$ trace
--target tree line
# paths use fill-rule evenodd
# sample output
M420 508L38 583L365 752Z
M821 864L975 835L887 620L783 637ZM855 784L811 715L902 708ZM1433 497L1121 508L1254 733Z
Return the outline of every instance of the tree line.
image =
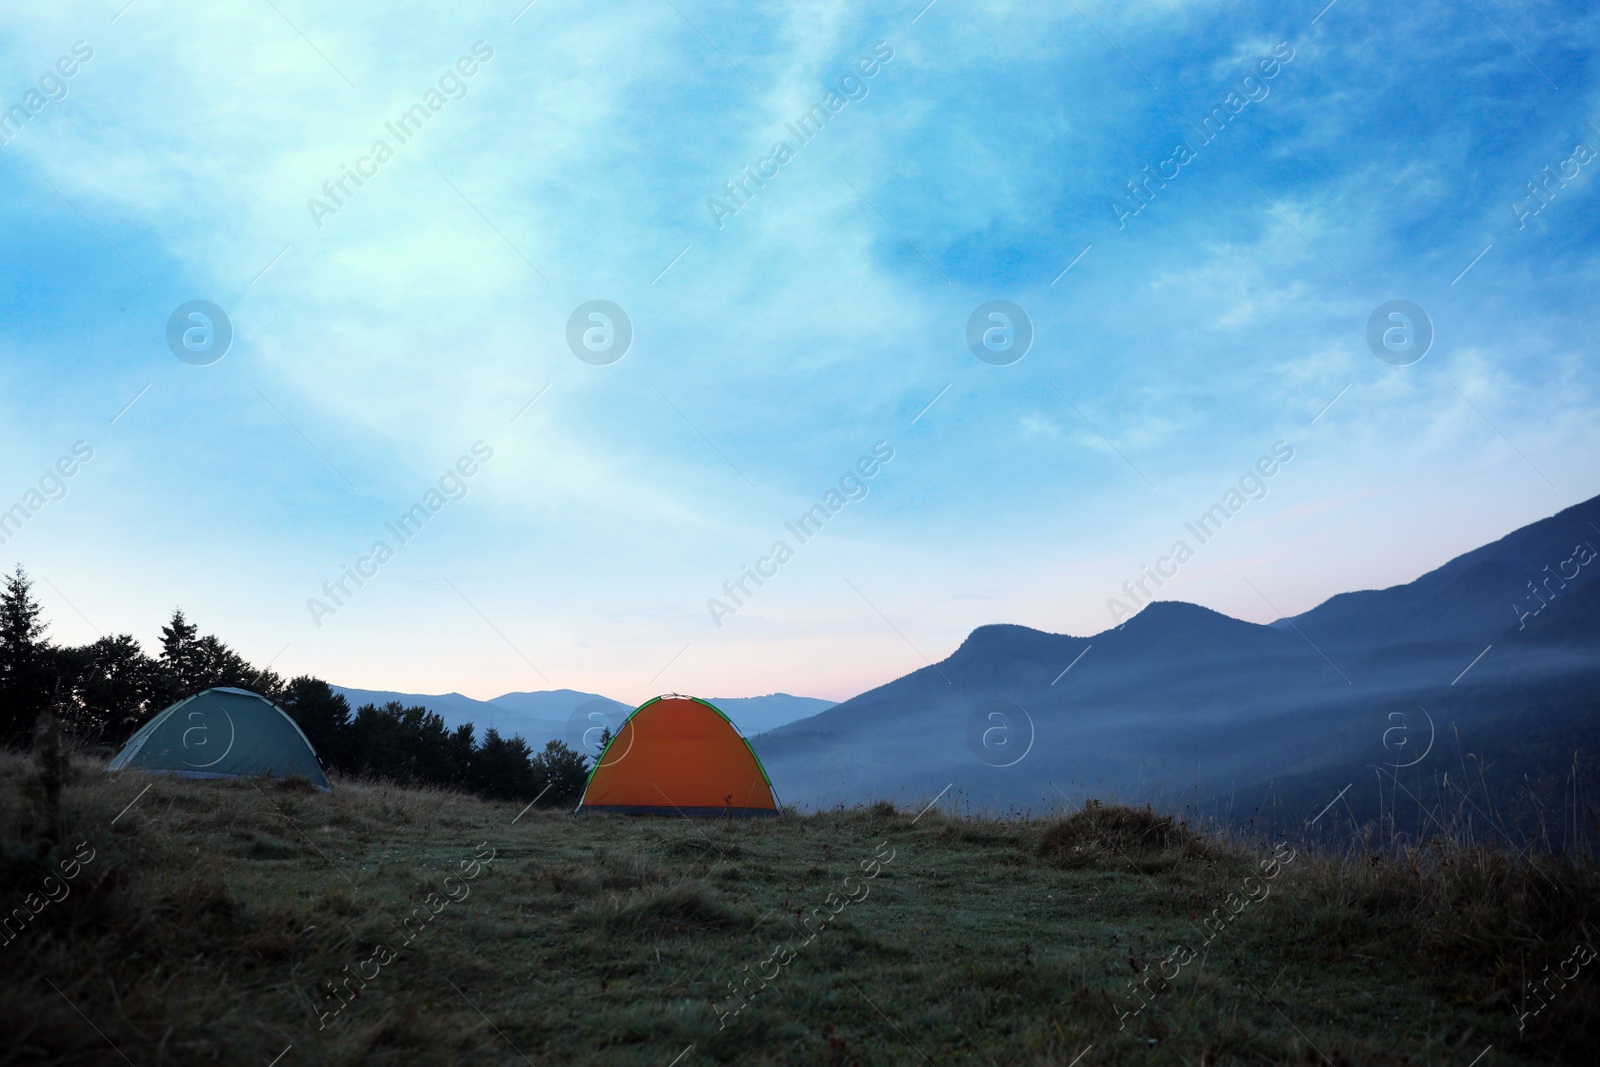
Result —
M352 711L346 698L321 679L305 675L286 680L269 669L254 667L215 636L203 634L177 609L161 631L159 653L151 657L131 634L114 635L77 647L53 643L26 572L19 564L0 591L0 745L26 748L42 715L53 714L63 732L79 745L120 747L148 718L181 699L212 687L235 687L259 693L283 708L307 736L327 770L349 776L377 778L401 784L453 788L500 800L538 800L541 806L572 805L580 799L589 771L589 757L554 739L537 753L519 736L503 737L491 726L478 741L472 723L449 729L438 714L422 706L366 704Z

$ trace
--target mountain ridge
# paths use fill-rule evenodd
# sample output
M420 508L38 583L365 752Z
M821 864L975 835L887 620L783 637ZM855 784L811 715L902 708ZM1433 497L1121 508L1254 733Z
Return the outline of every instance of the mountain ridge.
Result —
M1286 768L1321 763L1342 767L1383 754L1389 713L1422 705L1460 712L1488 730L1496 713L1468 695L1493 691L1510 704L1537 702L1541 693L1568 693L1577 678L1600 680L1600 642L1583 612L1595 610L1600 507L1600 496L1569 507L1448 560L1405 584L1336 594L1306 612L1258 625L1183 601L1154 601L1116 627L1083 638L1003 622L976 627L949 656L752 740L783 795L824 805L885 798L909 801L953 787L994 806L1044 803L1067 781L1129 795L1140 789L1175 787L1181 767L1192 787L1219 790L1278 781ZM1026 757L1009 764L982 741L1009 733ZM1549 582L1548 600L1530 597L1535 578Z

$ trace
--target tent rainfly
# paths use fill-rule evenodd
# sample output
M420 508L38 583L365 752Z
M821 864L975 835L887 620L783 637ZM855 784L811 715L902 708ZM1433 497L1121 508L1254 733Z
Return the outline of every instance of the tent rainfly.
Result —
M276 777L304 776L323 792L332 788L307 737L284 711L259 694L236 688L211 688L171 705L140 728L106 766L107 771L130 769L195 778L208 778L264 775Z
M704 700L677 695L654 698L634 710L617 730L590 773L578 811L695 816L776 817L777 803L771 783L749 743L723 713Z

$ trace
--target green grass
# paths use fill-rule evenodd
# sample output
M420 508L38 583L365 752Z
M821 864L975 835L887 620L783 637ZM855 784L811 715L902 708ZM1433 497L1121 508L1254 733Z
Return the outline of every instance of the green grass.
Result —
M1461 844L1333 856L1271 848L1191 830L1147 811L1105 806L1050 820L1008 821L900 811L886 805L758 822L574 816L444 794L341 781L331 797L296 784L111 776L78 762L52 823L30 763L0 753L0 908L16 908L83 841L96 855L0 952L0 1063L269 1064L299 1064L558 1063L1045 1064L1190 1063L1468 1064L1492 1043L1481 1064L1591 1062L1600 1036L1600 960L1586 966L1519 1032L1523 984L1597 939L1595 868ZM432 893L437 914L319 1029L329 982L375 969L373 950ZM730 985L759 973L770 979L736 1016ZM1202 951L1207 919L1232 895L1237 912ZM839 913L812 937L801 921L833 894ZM1136 1015L1129 980L1159 972ZM1182 944L1197 951L1187 965L1160 962ZM494 858L470 878L460 865L493 850Z

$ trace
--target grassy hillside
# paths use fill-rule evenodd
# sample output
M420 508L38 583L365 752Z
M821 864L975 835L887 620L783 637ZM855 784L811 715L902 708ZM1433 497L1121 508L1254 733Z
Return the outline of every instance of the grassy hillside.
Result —
M292 783L108 776L80 761L55 804L32 763L0 754L0 903L12 916L0 989L0 1064L596 1063L688 1067L704 1063L901 1064L1243 1063L1430 1064L1510 1063L1590 1062L1600 1034L1600 984L1580 945L1599 944L1596 869L1461 843L1376 855L1316 855L1300 842L1230 842L1130 808L1092 807L1055 820L997 821L877 807L758 822L575 817L446 794L342 782L331 797ZM1529 1001L1526 983L1565 971L1544 998Z

